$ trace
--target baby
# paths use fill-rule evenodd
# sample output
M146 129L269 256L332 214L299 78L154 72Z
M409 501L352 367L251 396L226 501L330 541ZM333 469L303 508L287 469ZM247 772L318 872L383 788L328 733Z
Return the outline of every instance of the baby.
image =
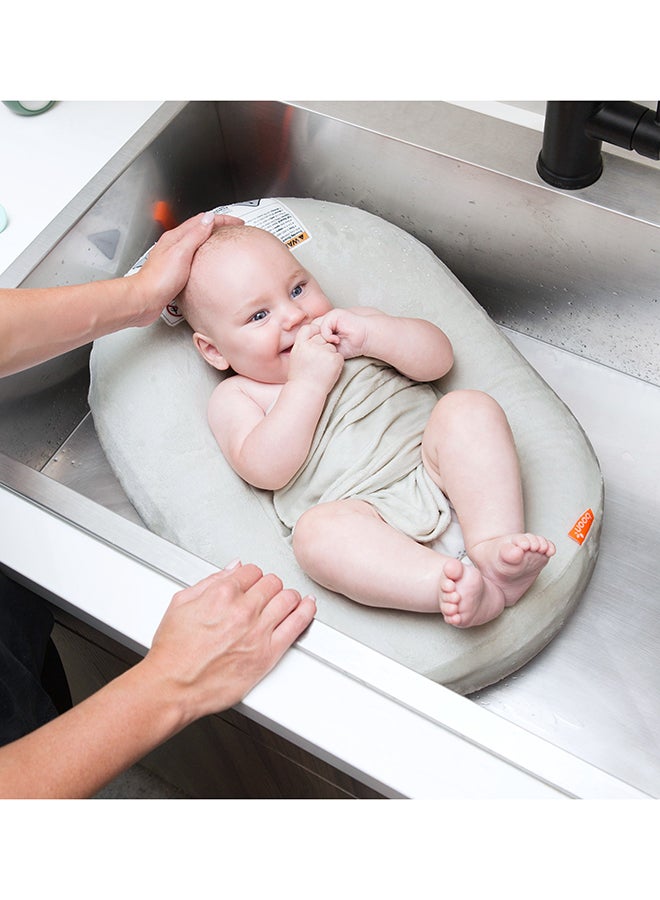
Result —
M521 598L556 551L548 539L525 532L519 465L512 435L503 411L491 397L479 391L457 390L439 398L428 383L442 377L453 365L453 350L445 333L427 320L389 316L372 307L334 308L312 275L275 236L255 227L238 226L219 229L198 251L179 306L194 332L193 342L206 361L219 370L231 372L212 393L208 412L209 424L224 455L237 473L252 486L272 491L275 508L285 525L293 529L293 549L300 566L317 582L363 604L427 612L441 612L446 622L462 628L487 623ZM467 556L461 560L440 553L429 546L449 523L451 502L462 530Z

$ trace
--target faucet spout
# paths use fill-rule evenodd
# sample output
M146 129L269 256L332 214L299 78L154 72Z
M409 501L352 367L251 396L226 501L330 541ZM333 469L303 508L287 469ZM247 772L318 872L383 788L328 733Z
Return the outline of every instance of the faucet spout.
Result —
M651 159L660 159L660 102L655 116L650 108L628 101L549 101L546 105L545 125L542 148L537 161L537 172L548 184L565 189L580 189L594 183L602 174L603 166L601 151L603 142L633 150Z

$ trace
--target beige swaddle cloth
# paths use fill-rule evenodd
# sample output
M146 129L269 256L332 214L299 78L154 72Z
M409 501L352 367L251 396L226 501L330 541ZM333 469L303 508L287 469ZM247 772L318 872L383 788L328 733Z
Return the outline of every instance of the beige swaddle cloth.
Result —
M439 395L431 385L414 382L384 363L370 358L358 357L346 361L338 381L328 396L306 460L293 478L273 495L274 508L283 524L292 531L298 519L306 510L319 503L351 498L364 500L372 504L387 523L422 543L433 542L450 524L450 511L447 499L429 477L421 460L421 444L423 432Z

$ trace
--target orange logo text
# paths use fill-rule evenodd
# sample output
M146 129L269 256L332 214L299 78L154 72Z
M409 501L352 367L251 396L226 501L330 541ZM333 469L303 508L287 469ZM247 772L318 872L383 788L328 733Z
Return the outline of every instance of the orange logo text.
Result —
M580 545L584 542L593 523L594 519L594 515L591 509L587 509L577 521L568 533L568 535Z

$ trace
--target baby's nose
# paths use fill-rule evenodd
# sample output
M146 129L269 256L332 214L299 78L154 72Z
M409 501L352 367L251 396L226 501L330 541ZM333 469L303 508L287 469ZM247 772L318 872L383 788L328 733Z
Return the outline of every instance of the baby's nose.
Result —
M286 329L290 329L299 325L305 321L307 317L306 313L301 307L294 303L289 303L283 312L282 319L283 325Z

